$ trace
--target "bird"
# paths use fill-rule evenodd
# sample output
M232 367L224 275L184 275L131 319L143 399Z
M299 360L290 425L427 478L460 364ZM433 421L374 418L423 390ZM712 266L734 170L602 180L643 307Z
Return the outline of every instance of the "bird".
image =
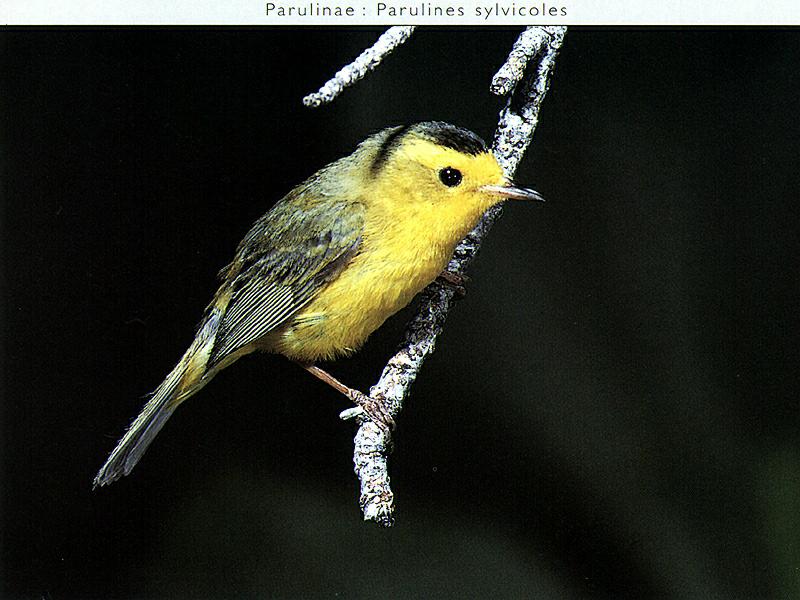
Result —
M365 139L350 154L323 167L287 193L258 219L237 247L233 260L219 272L220 285L203 315L194 340L175 367L158 386L94 478L93 488L109 484L130 473L160 430L179 405L202 389L217 373L245 355L257 351L281 354L344 394L381 427L393 425L391 416L368 396L347 386L315 364L353 354L385 320L410 302L414 296L444 272L456 246L476 224L486 209L505 200L544 200L537 191L514 186L484 141L471 131L439 120L386 128Z

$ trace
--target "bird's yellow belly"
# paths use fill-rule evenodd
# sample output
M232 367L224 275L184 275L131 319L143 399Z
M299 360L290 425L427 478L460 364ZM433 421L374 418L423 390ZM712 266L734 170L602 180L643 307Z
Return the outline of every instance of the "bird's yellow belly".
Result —
M405 306L446 267L449 253L430 250L400 257L375 251L360 254L308 305L301 310L280 332L275 342L275 350L295 360L304 361L328 360L351 353L359 348L371 333L381 326L386 319Z

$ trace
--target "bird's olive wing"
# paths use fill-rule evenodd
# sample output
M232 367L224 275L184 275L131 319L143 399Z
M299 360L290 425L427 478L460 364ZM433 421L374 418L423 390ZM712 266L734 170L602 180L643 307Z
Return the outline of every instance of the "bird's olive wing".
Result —
M208 366L212 367L234 352L252 343L284 323L312 299L325 285L336 277L356 253L360 244L364 218L363 204L350 202L298 202L299 198L287 197L259 220L243 240L231 265L221 273L226 282L221 291L230 295L216 338Z

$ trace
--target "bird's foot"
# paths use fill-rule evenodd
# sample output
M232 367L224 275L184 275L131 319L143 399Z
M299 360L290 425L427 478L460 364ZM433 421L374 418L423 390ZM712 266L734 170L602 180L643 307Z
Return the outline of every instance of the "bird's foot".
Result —
M444 270L438 275L437 279L443 283L452 287L459 297L464 297L466 294L465 284L469 281L469 276L454 273L450 271Z
M381 402L368 396L357 390L351 389L345 395L357 406L344 411L339 415L343 419L348 419L357 417L362 415L372 421L386 433L389 434L395 429L396 423L386 406Z
M387 434L387 438L391 439L390 435L396 424L392 416L384 404L378 400L370 397L357 390L350 388L322 369L313 364L300 362L299 364L317 378L329 385L351 400L356 406L345 410L340 413L340 418L344 420L360 417L365 417L372 421Z

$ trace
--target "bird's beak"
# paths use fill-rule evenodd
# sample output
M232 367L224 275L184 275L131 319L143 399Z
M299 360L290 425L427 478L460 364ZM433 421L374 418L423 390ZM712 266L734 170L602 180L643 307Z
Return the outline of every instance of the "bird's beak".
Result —
M515 200L538 201L544 202L545 200L541 194L531 189L515 187L510 180L506 180L504 185L485 185L478 188L483 192L504 197L503 198Z

